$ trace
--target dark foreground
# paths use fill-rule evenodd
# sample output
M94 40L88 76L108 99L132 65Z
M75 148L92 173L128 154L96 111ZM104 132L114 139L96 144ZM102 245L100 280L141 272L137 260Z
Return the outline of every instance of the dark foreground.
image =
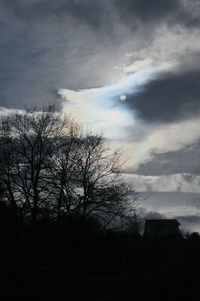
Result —
M136 237L132 234L118 234L108 231L103 233L89 225L66 225L59 227L52 225L41 225L35 230L27 230L25 237L19 236L17 232L12 229L1 229L1 271L0 300L31 300L55 300L59 301L76 300L145 300L149 299L156 300L199 300L200 296L199 289L200 261L200 241L198 237L191 239L174 238L162 239L147 239L140 237Z

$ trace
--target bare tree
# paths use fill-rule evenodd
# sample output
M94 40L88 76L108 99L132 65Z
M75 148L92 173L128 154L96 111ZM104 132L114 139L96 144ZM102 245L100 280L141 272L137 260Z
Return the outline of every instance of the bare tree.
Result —
M105 225L123 222L126 223L135 216L136 212L135 204L138 196L133 187L129 185L123 180L121 175L120 154L116 152L112 153L106 145L103 137L98 135L84 134L79 127L73 127L69 132L68 142L63 144L63 147L54 159L53 169L54 187L59 187L59 192L57 192L59 208L58 213L59 218L61 213L69 215L78 214L85 218L93 216L99 220Z
M51 180L49 184L49 189L53 194L56 205L54 209L55 216L58 221L63 214L69 216L73 214L76 210L77 204L78 191L79 189L77 179L77 165L80 159L80 144L81 130L79 126L75 123L71 122L65 130L65 135L59 139L55 152L50 155L49 160L48 171L48 175Z
M121 172L120 156L118 152L112 153L107 146L102 136L85 133L80 126L74 123L57 111L54 106L49 106L39 110L27 111L21 114L15 113L2 119L0 125L0 155L1 159L0 172L0 183L5 187L6 193L6 197L16 212L20 212L22 217L26 217L30 216L33 224L36 224L37 220L43 217L45 212L49 212L47 217L60 220L61 216L81 215L83 218L94 217L100 221L105 225L123 222L125 222L134 217L136 211L134 206L137 196L136 191L122 179Z
M1 179L4 183L6 178L6 187L9 193L9 199L12 204L31 214L32 222L36 223L39 213L39 209L44 207L44 205L48 203L49 196L47 192L46 186L48 182L46 180L47 176L46 169L48 165L48 156L55 151L56 140L60 139L63 130L67 123L67 120L62 118L60 114L56 112L56 109L53 105L48 107L44 107L42 111L27 111L23 114L15 113L3 119L1 123L1 133L2 137L1 150L1 156L6 159L3 165L3 167Z

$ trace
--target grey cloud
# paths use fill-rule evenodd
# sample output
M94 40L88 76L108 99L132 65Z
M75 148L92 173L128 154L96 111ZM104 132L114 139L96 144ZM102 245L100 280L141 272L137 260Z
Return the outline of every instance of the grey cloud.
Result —
M181 226L181 227L184 231L195 232L200 232L200 216L198 215L187 215L185 216L176 216L175 218L180 222Z
M169 175L175 173L181 173L200 174L200 143L195 144L187 146L181 150L177 151L166 152L160 153L152 152L151 160L148 161L141 164L135 173L146 175Z
M187 215L185 216L177 216L178 219L191 223L196 223L197 221L200 225L200 216L196 215Z
M146 0L137 0L131 1L133 0L124 1L116 0L115 3L117 7L118 7L122 17L127 18L127 15L130 16L132 15L132 20L136 17L145 22L154 21L152 22L157 22L164 17L168 16L168 15L176 13L180 6L181 1L177 0L168 0L164 1L154 0L150 1Z
M178 74L171 73L165 74L160 74L157 78L152 80L148 83L136 94L132 95L128 95L128 98L126 104L128 108L137 112L139 117L143 119L148 122L169 122L178 119L190 117L200 112L200 70L189 70Z
M157 0L112 0L108 1L104 0L56 0L58 1L50 0L0 0L0 6L3 8L14 17L21 19L29 23L33 21L37 21L42 20L43 22L47 19L62 19L64 22L68 17L78 19L79 24L86 23L96 28L103 27L106 33L112 32L116 22L125 25L130 29L136 31L138 27L142 27L148 24L145 29L150 33L157 27L160 22L167 23L170 25L177 24L193 26L198 26L198 18L193 16L181 0L167 0L163 1Z
M164 219L167 217L165 215L155 211L151 211L147 213L146 213L144 217L146 219Z
M72 17L78 18L81 23L81 20L90 23L95 26L98 26L100 19L103 14L103 2L94 1L90 0L84 1L68 0L62 1L64 0L59 0L55 1L51 0L26 0L28 1L20 0L1 0L1 3L5 9L6 9L14 16L26 21L37 20L44 18L48 19L52 17L59 18L65 17L68 15Z
M110 48L112 44L112 39L107 37L99 31L91 29L87 24L91 24L90 17L96 19L96 14L100 13L100 9L97 4L86 1L80 11L80 4L75 5L75 1L4 1L0 1L0 17L1 21L0 34L1 47L0 50L0 65L1 69L0 80L0 106L23 108L26 105L33 104L37 105L42 103L55 102L57 98L56 90L66 87L72 89L93 87L104 83L104 78L102 74L111 72L113 65L113 61ZM99 62L101 65L101 70L99 70ZM55 18L51 16L54 12ZM63 14L62 19L60 14Z
M137 24L142 22L147 23L156 24L163 20L170 22L181 22L191 25L197 25L198 17L194 18L190 13L186 6L183 5L183 1L179 0L164 0L166 1L154 0L149 1L147 0L109 0L111 1L101 0L59 0L55 1L51 0L0 0L3 6L11 11L16 16L25 20L28 20L54 16L57 17L62 17L68 15L90 23L95 26L99 26L103 22L110 24L110 19L114 16L113 12L117 14L122 22L133 28Z
M143 197L143 201L140 202L141 206L147 210L148 212L157 210L156 211L162 214L163 214L164 211L166 215L169 216L168 213L170 213L170 215L177 216L180 211L181 207L185 209L185 211L192 210L193 210L193 213L197 211L197 209L200 209L199 206L200 195L199 193L195 193L169 192L159 192L155 191L151 192L149 191L147 192L141 192L141 200Z
M165 0L167 1L153 0L150 1L146 0L128 0L124 1L118 0L114 0L115 7L117 8L120 16L123 21L130 26L136 25L141 26L141 24L148 24L148 26L151 26L151 30L157 27L160 23L164 23L172 26L178 24L185 27L190 28L195 28L199 27L200 23L200 17L197 13L193 15L193 6L190 4L194 3L195 9L195 1L191 0L187 1L181 0ZM192 9L188 9L192 7Z
M149 18L153 18L155 22L156 21L155 17L160 18L170 13L176 13L176 9L179 9L181 1L177 0L167 0L163 2L156 0L123 0L125 1L118 0L114 0L108 1L104 0L98 1L100 0L59 0L55 1L51 0L1 0L1 3L4 7L17 16L23 18L28 19L28 17L35 18L53 15L57 16L61 16L64 14L70 14L76 17L83 18L88 17L89 20L93 20L89 18L98 19L104 13L104 6L107 10L110 8L119 12L121 16L125 18L129 16L137 16L146 22Z

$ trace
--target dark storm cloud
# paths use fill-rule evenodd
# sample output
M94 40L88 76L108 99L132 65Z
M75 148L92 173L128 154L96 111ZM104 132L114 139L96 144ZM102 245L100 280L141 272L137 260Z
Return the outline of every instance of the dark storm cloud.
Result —
M53 0L29 0L25 1L21 0L1 0L1 3L5 9L9 10L13 15L24 20L29 21L36 19L49 18L53 16L56 18L60 18L64 17L68 15L72 17L78 18L80 22L83 21L88 22L97 27L101 21L100 18L104 15L102 2L98 1L86 0L88 1L65 0L66 1L60 0L55 1Z
M178 151L175 151L160 153L153 152L150 161L142 163L139 167L136 173L146 175L168 175L176 173L181 173L200 174L200 142L195 144L186 146L186 147ZM188 182L191 179L187 178Z
M188 11L186 7L183 6L181 0L167 0L163 1L157 0L111 0L109 2L105 0L62 0L53 1L55 0L1 0L2 4L17 16L27 20L54 16L57 17L62 17L68 15L79 19L79 21L83 20L90 23L95 26L97 26L104 22L110 23L110 19L113 15L113 11L115 11L122 21L132 27L133 23L136 21L147 23L157 23L164 19L165 22L176 22L184 23L191 25L198 25L198 18L193 18Z
M188 6L189 1L184 4L182 0L167 0L163 1L157 0L125 0L127 1L119 0L113 0L115 7L118 11L121 19L130 26L137 25L135 24L141 25L141 23L149 23L152 29L160 23L164 22L170 24L170 25L177 24L187 27L195 28L200 26L200 16L196 15L194 16Z
M129 109L132 109L137 111L139 117L143 119L148 122L168 122L176 120L181 118L190 117L200 112L200 70L188 70L183 73L177 74L170 73L166 74L160 74L160 76L146 84L137 94L132 95L128 95L128 100L126 103Z
M115 0L114 2L119 10L122 18L127 20L128 18L126 17L130 17L133 19L136 17L145 22L151 21L156 22L163 18L173 14L173 15L176 14L180 7L180 1L178 0L167 0L163 1L157 0L126 0L128 1Z
M154 21L155 23L169 15L177 15L181 9L181 4L179 0L164 0L166 1L154 0L149 1L147 0L113 0L109 1L103 0L64 0L26 0L28 1L20 0L1 0L2 5L16 16L27 20L31 19L45 17L49 18L53 15L57 17L61 17L67 14L80 19L84 19L90 22L94 25L97 25L104 20L109 18L114 9L125 23L128 21L130 26L135 17L144 22Z

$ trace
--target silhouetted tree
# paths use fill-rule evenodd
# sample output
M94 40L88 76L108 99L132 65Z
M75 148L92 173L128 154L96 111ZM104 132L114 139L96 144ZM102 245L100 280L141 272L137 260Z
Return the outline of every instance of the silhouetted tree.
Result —
M126 223L135 218L136 213L135 202L138 196L133 188L122 180L120 173L120 156L118 152L112 153L106 145L102 136L89 134L84 134L80 128L73 125L68 132L68 137L61 144L56 154L51 159L53 162L50 172L52 173L53 185L51 188L54 192L58 201L57 214L58 220L61 215L80 215L85 218L94 217L101 221L105 225L120 223Z
M90 217L94 217L105 225L126 222L135 217L136 210L134 206L137 196L135 190L122 179L120 171L121 167L120 162L120 156L117 152L112 153L106 145L102 136L85 133L79 126L71 121L56 110L55 106L48 106L40 110L26 111L22 113L14 113L1 119L0 128L0 156L1 160L0 173L0 184L5 187L7 200L12 206L17 214L20 214L22 220L29 217L34 225L40 219L47 218L55 219L59 221L61 217L66 216L78 215L86 219Z
M1 137L0 144L1 165L0 172L0 180L6 186L8 200L15 209L19 209L24 214L30 214L33 223L35 223L39 217L40 209L43 209L49 203L49 196L46 187L47 183L46 178L47 176L46 169L48 165L48 156L55 151L55 141L59 139L67 122L65 118L61 118L60 114L56 114L55 107L51 106L40 111L27 111L23 114L15 113L2 119L0 130Z

